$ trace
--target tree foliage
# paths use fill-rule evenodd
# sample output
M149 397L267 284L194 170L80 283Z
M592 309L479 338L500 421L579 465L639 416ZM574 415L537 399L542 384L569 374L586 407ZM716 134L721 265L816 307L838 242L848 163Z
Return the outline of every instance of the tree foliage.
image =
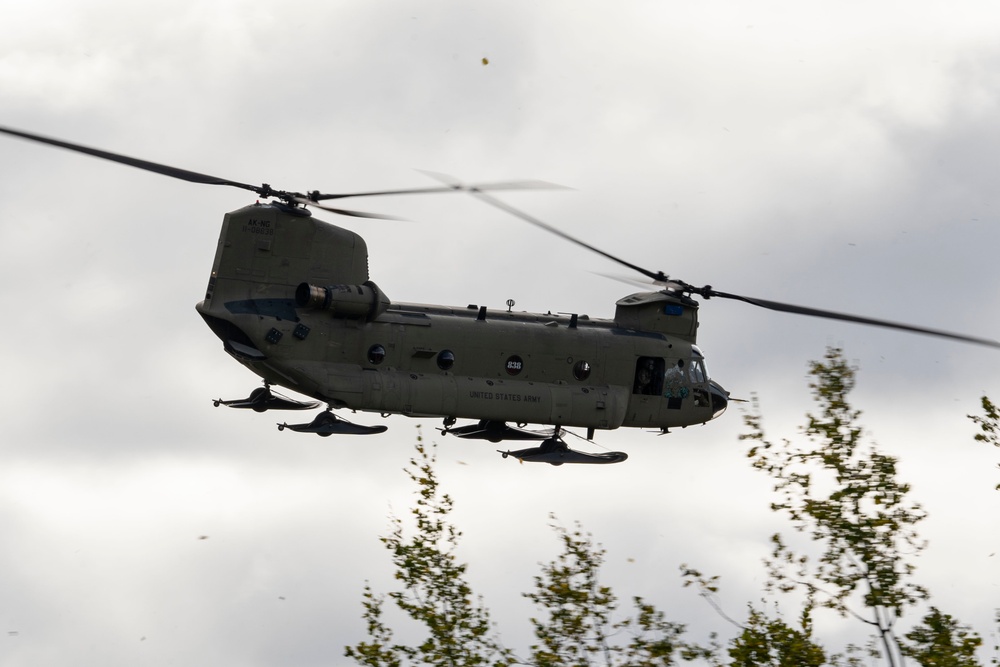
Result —
M1000 412L997 408L985 394L981 399L982 415L966 415L979 427L980 431L973 437L976 441L988 443L1000 448ZM1000 491L1000 484L997 484L996 489Z
M603 665L607 666L666 667L676 664L677 659L694 660L711 652L683 641L684 625L666 620L664 614L640 597L633 598L635 614L615 621L618 602L613 590L600 582L600 572L606 551L578 526L571 531L557 524L553 527L563 549L556 559L542 566L541 574L534 578L534 591L523 594L542 611L542 617L531 619L537 643L532 646L529 664L546 667Z
M936 667L974 667L978 664L975 653L982 644L981 638L967 626L958 623L955 619L932 606L919 625L906 634L900 648L903 655L915 659L919 665L932 665Z
M752 605L748 605L748 619L743 623L735 620L725 612L716 599L719 588L719 576L707 576L685 564L680 566L685 587L697 587L700 596L710 604L720 616L740 630L740 634L731 641L727 652L731 660L728 665L732 667L816 667L827 664L825 652L822 647L813 641L811 616L812 606L807 604L799 617L800 627L789 626L778 613L773 619ZM713 650L705 656L714 667L722 667L718 650Z
M553 561L542 566L541 574L535 577L534 592L523 594L547 613L543 619L531 618L537 643L531 647L535 664L545 667L557 665L589 665L599 656L608 664L612 655L608 636L614 632L611 618L617 607L617 600L611 588L600 583L599 575L605 552L594 545L589 535L584 535L578 527L572 533L559 526L553 526L563 546L563 552Z
M752 606L749 606L748 618L741 633L734 639L728 653L732 660L729 664L733 667L762 667L766 666L787 667L821 667L828 664L825 651L813 641L811 620L807 611L801 619L801 628L790 626L782 618L770 618Z
M769 591L776 592L804 591L806 612L815 605L864 622L875 632L889 666L900 664L907 652L896 631L898 619L930 597L928 591L914 581L914 558L926 547L915 528L927 516L919 504L908 500L909 485L897 479L897 459L865 444L858 412L847 398L855 384L856 371L837 348L829 348L823 360L810 363L811 389L818 411L808 415L802 431L806 442L800 445L787 440L778 445L764 437L759 411L745 417L749 432L741 437L751 443L748 454L754 467L771 476L778 499L771 508L788 516L795 530L808 536L810 542L798 549L791 547L780 533L772 537L772 553L766 561ZM941 645L928 650L946 650Z
M455 552L461 533L448 519L453 507L452 498L440 491L434 468L435 459L418 437L417 454L405 471L417 487L417 500L411 512L415 525L414 535L407 536L402 519L391 517L392 532L381 540L392 556L396 577L403 589L388 593L396 607L425 629L425 639L416 645L394 643L392 630L382 620L384 597L377 596L367 584L363 599L364 617L368 630L369 640L345 649L345 655L362 665L395 667L407 664L452 666L507 665L512 663L512 655L501 643L492 626L487 608L474 595L465 578L466 565L458 562Z

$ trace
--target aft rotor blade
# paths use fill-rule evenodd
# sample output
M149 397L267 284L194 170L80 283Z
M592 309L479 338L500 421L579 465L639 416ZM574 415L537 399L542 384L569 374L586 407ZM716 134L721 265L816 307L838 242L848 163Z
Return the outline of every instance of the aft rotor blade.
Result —
M706 298L715 297L732 299L771 310L809 316L875 326L921 334L947 338L996 348L1000 348L1000 342L994 340L895 322L818 309L716 291L706 287L703 290L692 290Z
M405 219L389 215L356 211L323 205L313 200L297 196L291 199L297 203L321 209L330 212L342 215L363 218L392 220L401 221Z
M256 186L182 169L106 151L26 132L0 126L0 133L6 134L70 150L167 176L195 183L232 186L255 192L263 196L270 196L272 193L269 186Z
M377 191L350 193L310 193L309 198L313 201L319 201L352 197L359 197L412 194L479 191L480 190L521 190L544 189L569 189L559 185L537 180L525 180L523 181L510 181L476 184L462 184L458 183L446 185L394 190ZM433 172L422 172L429 174Z
M611 280L634 287L641 288L648 291L651 286L658 286L662 284L654 281L642 280L626 276L600 272L591 272L594 274L602 277Z

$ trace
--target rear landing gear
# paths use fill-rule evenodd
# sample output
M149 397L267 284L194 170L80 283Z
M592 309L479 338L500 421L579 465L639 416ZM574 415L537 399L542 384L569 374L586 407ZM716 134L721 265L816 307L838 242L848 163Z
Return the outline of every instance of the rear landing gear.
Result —
M213 400L213 405L217 407L224 405L235 408L250 409L256 412L264 412L269 409L290 410L304 410L319 407L320 403L314 401L304 402L277 395L271 391L269 383L264 383L264 387L255 388L247 398L226 400L220 398Z
M343 435L351 434L356 435L366 435L382 433L388 429L386 425L368 426L355 424L334 415L331 410L327 410L319 414L310 422L306 424L295 424L281 423L277 424L279 432L288 429L294 431L315 433L324 438L334 434Z

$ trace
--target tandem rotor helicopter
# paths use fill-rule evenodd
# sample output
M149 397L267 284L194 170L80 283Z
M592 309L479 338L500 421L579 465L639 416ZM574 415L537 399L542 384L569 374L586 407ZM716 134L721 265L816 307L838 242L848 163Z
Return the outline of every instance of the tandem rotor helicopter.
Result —
M450 182L434 187L341 194L301 193L236 182L3 127L0 133L55 146L190 182L235 187L257 193L258 202L225 214L205 297L195 307L229 355L263 379L263 384L243 400L214 400L214 404L259 411L326 408L307 424L278 423L278 429L321 434L378 434L388 427L353 424L333 413L340 409L443 419L443 433L474 440L538 442L537 446L499 452L526 462L609 464L627 460L625 452L591 453L570 449L561 436L565 428L585 428L590 442L597 431L628 427L660 430L706 423L725 413L730 394L707 374L704 357L696 344L699 302L692 297L730 299L777 311L884 327L1000 348L998 341L743 296L689 284L615 257L494 198L487 191L556 187L535 181L472 185ZM635 293L618 300L612 319L521 312L477 306L457 307L394 302L369 278L366 243L360 235L312 217L309 207L347 216L376 218L389 217L332 207L321 202L344 198L462 191L651 279L660 290ZM300 401L277 395L272 386L284 387L316 400ZM459 427L458 419L474 421Z

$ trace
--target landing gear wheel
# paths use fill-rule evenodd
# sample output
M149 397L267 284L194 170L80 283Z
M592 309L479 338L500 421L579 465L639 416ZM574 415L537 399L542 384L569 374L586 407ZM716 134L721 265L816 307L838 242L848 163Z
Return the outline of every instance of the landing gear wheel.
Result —
M256 403L252 406L252 410L259 413L264 412L268 409L267 402L273 397L269 389L269 385L265 384L265 386L254 389L251 393L249 398L251 402Z
M330 411L326 411L317 416L314 423L318 426L332 426L340 420ZM317 433L322 437L328 437L332 435L334 431L329 431L323 432L321 431Z
M544 453L564 451L567 449L567 444L560 438L555 437L544 440L539 446L539 450Z

